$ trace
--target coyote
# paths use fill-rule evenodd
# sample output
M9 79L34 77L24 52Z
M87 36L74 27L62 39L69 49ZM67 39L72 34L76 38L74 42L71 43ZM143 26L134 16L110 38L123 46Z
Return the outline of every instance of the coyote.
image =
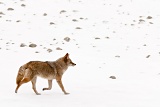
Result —
M18 74L16 80L17 86L15 92L16 94L18 90L21 85L30 81L32 82L32 87L34 91L37 95L39 95L41 94L37 92L36 87L36 82L37 76L39 76L43 78L48 79L48 83L49 87L47 88L43 88L43 92L45 90L51 90L52 86L52 80L55 79L56 79L57 82L64 93L65 94L70 94L66 92L62 83L62 77L63 73L67 70L69 66L75 66L76 64L72 62L72 61L69 57L69 56L68 52L65 56L60 58L55 61L48 61L44 62L40 61L31 61L23 65L19 68Z

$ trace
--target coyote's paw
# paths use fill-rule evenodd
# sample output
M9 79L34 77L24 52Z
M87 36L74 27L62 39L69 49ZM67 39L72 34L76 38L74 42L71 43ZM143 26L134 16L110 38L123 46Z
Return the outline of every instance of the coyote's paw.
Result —
M64 94L66 95L71 94L66 92Z
M41 93L36 93L36 95L41 95Z

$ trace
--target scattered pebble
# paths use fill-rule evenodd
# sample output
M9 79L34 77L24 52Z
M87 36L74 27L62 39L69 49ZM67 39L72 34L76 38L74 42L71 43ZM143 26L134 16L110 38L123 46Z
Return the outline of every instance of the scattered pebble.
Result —
M0 12L0 15L6 15L2 12Z
M38 45L32 43L32 44L29 45L29 47L34 48Z
M83 29L80 27L76 27L76 29Z
M108 78L115 79L117 78L115 76L111 76Z
M99 37L95 37L95 39L101 39Z
M22 8L23 7L27 6L25 4L21 4Z
M119 57L121 56L117 55L114 57L121 58Z
M78 20L76 19L71 20L74 22L78 22Z
M17 23L22 21L19 20L16 21Z
M47 16L47 13L44 13L43 16Z
M68 41L69 43L70 39L69 37L65 37L64 39L67 43Z
M57 46L56 50L62 50L62 48L58 47Z
M146 58L148 58L152 55L147 55Z
M55 23L54 22L50 22L50 25L54 25Z
M66 12L66 10L61 10L60 13L61 14Z
M150 16L148 16L147 19L152 19L152 17Z
M140 19L139 22L139 24L143 24L145 21L146 20Z
M15 9L11 8L6 9L9 11L13 11Z
M47 50L49 53L52 52L52 49L47 49Z
M23 42L22 44L21 42L20 47L25 47L26 46Z

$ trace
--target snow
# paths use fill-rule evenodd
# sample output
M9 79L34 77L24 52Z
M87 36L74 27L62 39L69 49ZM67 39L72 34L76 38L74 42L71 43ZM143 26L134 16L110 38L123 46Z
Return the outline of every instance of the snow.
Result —
M0 0L0 12L4 12L0 14L0 66L1 70L0 71L0 106L9 107L11 106L16 107L42 107L46 106L50 107L54 106L61 107L132 107L159 107L160 105L159 98L160 100L160 83L159 85L160 77L159 65L160 63L160 15L159 10L160 0L120 0L122 1L114 0ZM55 81L54 80L52 90L48 91L42 91L42 88L47 87L47 80L38 77L37 86L37 90L42 94L37 96L33 91L30 83L25 84L20 87L17 94L14 93L16 86L16 81L15 81L19 67L30 60L53 61L67 53L69 53L71 58L77 65L74 67L70 67L63 76L63 83L66 91L70 93L69 95L64 95L63 93ZM29 47L30 43L34 43L38 46L34 48ZM63 39L68 36L71 40L68 42ZM23 42L26 46L24 47L19 47ZM115 75L116 79L108 78ZM52 52L47 52L48 48L52 50ZM61 48L63 50L56 50L57 47ZM8 8L12 8L15 10L8 10Z

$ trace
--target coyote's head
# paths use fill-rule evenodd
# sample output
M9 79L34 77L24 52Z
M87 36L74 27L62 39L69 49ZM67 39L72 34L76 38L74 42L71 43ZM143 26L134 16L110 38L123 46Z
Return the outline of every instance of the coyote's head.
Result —
M69 66L75 66L76 64L72 62L73 61L69 58L69 54L68 53L62 58L64 58L64 62Z

